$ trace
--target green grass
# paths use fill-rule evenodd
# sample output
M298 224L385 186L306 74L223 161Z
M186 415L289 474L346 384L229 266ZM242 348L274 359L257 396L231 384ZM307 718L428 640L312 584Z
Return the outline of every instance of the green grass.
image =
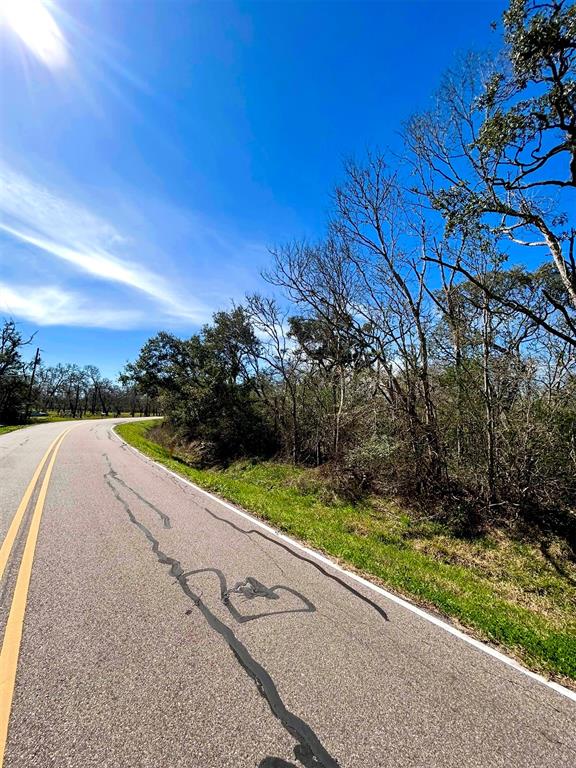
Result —
M557 555L567 573L561 574L534 544L517 541L498 531L476 542L455 538L446 528L432 520L414 520L394 502L377 499L354 505L337 499L317 471L273 462L238 462L224 470L192 468L148 437L149 430L159 422L124 423L116 429L129 444L202 487L219 495L270 522L276 527L343 562L391 589L454 620L477 636L503 648L534 670L548 674L572 685L576 678L576 570L566 559L559 543Z
M6 434L26 427L30 425L25 424L27 425L16 425L0 426L0 435Z

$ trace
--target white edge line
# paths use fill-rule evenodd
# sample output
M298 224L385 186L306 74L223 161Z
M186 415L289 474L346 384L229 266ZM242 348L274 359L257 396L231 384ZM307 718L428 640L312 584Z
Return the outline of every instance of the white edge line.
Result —
M287 543L358 583L417 615L425 620L521 673L553 690L569 699L576 702L576 692L571 690L528 669L512 658L484 643L470 636L453 626L402 598L365 579L357 574L348 570L321 554L273 528L257 518L227 502L204 489L142 453L122 439L115 429L116 424L110 430L118 440L139 456L171 475L184 484L190 486L214 501Z

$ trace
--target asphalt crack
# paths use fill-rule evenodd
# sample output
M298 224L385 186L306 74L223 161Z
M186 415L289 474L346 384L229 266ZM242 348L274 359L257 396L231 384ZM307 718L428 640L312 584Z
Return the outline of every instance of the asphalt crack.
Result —
M298 553L280 541L256 529L244 529L225 518L219 516L206 507L203 509L213 518L228 525L244 535L255 535L259 536L281 548L296 558L311 565L325 576L336 582L352 594L366 603L376 611L385 621L389 621L386 611L379 605L334 574L329 572L318 563Z
M229 589L223 572L216 568L203 568L186 572L182 575L187 578L200 573L214 573L218 578L220 585L220 597L222 602L237 623L244 623L263 618L295 613L311 613L316 611L314 604L301 593L294 589L285 585L275 585L268 588L253 577L249 576L242 582L238 582L234 587ZM294 608L248 615L242 614L233 604L230 600L230 596L236 593L244 596L245 601L259 597L274 600L280 599L279 590L290 593L303 603L303 608Z
M122 497L113 483L119 478L107 458L110 469L103 477L115 497L124 509L131 523L140 530L151 546L152 551L160 564L170 566L169 575L174 578L183 592L199 611L211 629L215 631L226 643L243 670L253 681L258 691L267 702L272 713L290 735L298 742L294 749L294 755L305 768L341 768L338 760L330 755L310 726L286 707L271 676L261 664L254 659L244 644L237 638L232 629L219 619L189 586L188 578L197 571L185 572L179 560L164 553L160 548L159 542L145 525L138 520L126 500ZM276 766L291 766L279 758L265 758L260 764L261 768Z
M109 473L111 477L134 495L147 506L154 511L163 523L164 528L170 529L172 527L170 518L157 507L139 493L122 479L112 467L108 454L104 453L103 456L106 460L109 466Z

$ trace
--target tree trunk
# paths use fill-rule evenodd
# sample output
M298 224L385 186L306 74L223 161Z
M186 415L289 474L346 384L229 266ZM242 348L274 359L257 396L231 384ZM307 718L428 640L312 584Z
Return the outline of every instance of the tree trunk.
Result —
M483 391L485 403L486 433L486 476L487 484L486 495L488 513L490 513L492 505L496 502L496 445L495 422L493 395L493 390L490 375L490 351L492 331L491 323L492 317L488 299L484 295L483 312Z

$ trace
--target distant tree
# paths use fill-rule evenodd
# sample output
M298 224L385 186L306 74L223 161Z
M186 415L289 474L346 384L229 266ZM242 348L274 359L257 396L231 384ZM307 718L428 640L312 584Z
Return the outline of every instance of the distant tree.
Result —
M24 348L31 343L33 336L25 338L12 320L4 320L0 332L0 421L6 423L16 423L24 418L28 392L27 365L24 361L22 355Z
M185 366L189 356L189 350L185 342L173 335L165 332L160 332L155 336L149 339L143 346L136 360L127 364L119 377L122 384L132 387L135 392L143 398L142 409L145 416L156 410L156 404L162 393L165 397L169 394L177 392L180 384L180 373Z
M205 439L213 445L218 456L224 460L244 452L267 453L274 441L258 396L259 342L243 308L237 307L231 311L216 313L212 324L206 325L201 332L185 340L163 332L147 341L135 362L127 366L123 375L123 382L133 381L149 398L157 399L177 434L187 439Z

